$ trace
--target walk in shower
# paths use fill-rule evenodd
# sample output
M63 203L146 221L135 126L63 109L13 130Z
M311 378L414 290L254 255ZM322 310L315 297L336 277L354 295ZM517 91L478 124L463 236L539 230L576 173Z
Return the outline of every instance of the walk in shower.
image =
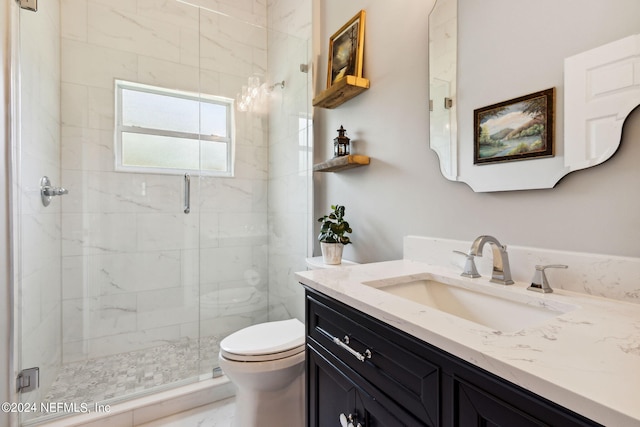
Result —
M268 2L227 0L39 0L37 12L16 9L15 25L19 28L19 95L12 120L19 120L19 132L12 144L12 197L15 315L15 371L38 367L39 388L20 392L20 400L31 403L111 403L210 377L217 364L218 341L228 334L253 323L303 316L302 292L292 274L305 268L310 230L311 141L309 52L310 6L297 1ZM21 413L21 423L28 426L61 414ZM41 181L46 175L50 184L43 197Z

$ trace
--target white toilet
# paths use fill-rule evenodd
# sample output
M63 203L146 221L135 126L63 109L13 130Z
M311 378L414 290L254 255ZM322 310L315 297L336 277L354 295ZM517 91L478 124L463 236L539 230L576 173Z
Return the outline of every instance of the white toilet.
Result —
M304 386L305 328L303 323L296 319L289 320L270 322L250 326L234 333L223 339L220 344L219 363L220 367L237 388L234 426L242 427L304 426Z

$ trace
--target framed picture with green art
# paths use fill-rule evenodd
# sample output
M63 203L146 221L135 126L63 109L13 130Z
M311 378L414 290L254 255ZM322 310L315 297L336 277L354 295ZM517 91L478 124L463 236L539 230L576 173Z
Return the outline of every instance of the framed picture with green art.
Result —
M555 87L496 104L474 110L474 164L478 165L519 160L526 160L553 156L555 152L554 148L554 121Z

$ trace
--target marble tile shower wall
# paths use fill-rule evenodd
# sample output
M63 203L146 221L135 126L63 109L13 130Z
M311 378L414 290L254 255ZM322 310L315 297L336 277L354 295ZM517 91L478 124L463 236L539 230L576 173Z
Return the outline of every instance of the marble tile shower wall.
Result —
M267 131L265 118L237 114L235 178L192 178L192 213L184 215L182 176L114 172L113 136L114 120L114 78L184 90L197 91L234 98L251 73L266 73L266 6L260 2L231 0L199 3L241 18L235 19L175 1L153 0L62 0L62 176L71 193L63 201L62 227L63 277L63 356L65 362L151 347L171 341L225 333L267 317Z
M16 273L16 288L20 289L21 307L21 364L22 368L40 367L40 389L24 395L30 401L38 401L42 390L46 390L55 379L61 360L61 326L59 321L61 314L61 276L60 259L61 233L60 228L61 218L60 199L55 199L47 208L42 205L39 190L39 182L42 175L47 175L54 185L60 185L60 39L59 2L42 2L38 13L23 11L20 16L21 106L21 136L17 186L15 194L20 198L16 235L19 240L15 247L20 248Z
M305 259L308 255L308 250L311 222L309 217L311 210L310 204L312 165L312 136L311 99L309 95L312 73L300 72L300 64L310 64L311 16L311 2L301 2L297 0L268 0L268 27L273 30L269 36L268 55L270 81L286 81L285 97L274 91L269 108L269 258L269 320L279 320L294 317L304 320L304 294L292 273L306 269Z

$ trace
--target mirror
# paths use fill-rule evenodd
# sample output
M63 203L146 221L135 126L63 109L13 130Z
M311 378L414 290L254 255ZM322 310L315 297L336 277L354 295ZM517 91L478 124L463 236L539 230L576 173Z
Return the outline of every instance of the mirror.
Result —
M442 174L448 179L467 183L475 192L552 188L567 173L602 163L614 154L619 145L623 120L640 102L640 19L640 3L636 0L563 0L541 0L534 2L515 2L511 0L487 0L480 2L464 0L437 0L429 19L430 125L430 146L438 154ZM555 88L554 156L519 160L474 164L474 111L550 88ZM607 112L602 110L605 104L609 105Z

